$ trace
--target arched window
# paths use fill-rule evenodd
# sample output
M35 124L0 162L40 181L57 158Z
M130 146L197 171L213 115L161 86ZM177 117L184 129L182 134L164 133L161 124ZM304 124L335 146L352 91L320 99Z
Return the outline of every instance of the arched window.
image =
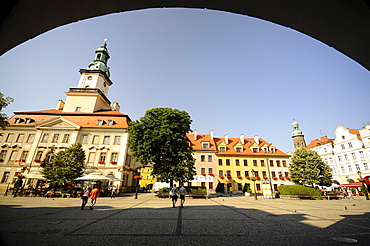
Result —
M55 156L56 155L52 152L50 152L46 155L45 160L46 163L51 163Z

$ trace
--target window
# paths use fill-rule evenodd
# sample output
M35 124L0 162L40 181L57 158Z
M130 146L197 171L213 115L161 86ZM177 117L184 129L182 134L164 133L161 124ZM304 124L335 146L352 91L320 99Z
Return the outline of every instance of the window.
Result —
M324 153L327 153L327 149L325 147L324 149Z
M226 166L230 166L230 159L226 159Z
M23 151L20 159L22 160L26 160L28 155L29 151Z
M210 143L208 142L202 142L202 148L209 148L210 147Z
M118 153L112 153L111 156L111 162L117 162L118 160Z
M221 166L223 165L222 160L223 159L219 159L218 161L218 165Z
M22 143L24 139L24 134L19 134L16 141L18 143Z
M7 135L6 142L12 142L14 135L15 134L11 134L11 133Z
M330 164L331 163L333 163L333 160L331 156L329 159Z
M348 171L350 172L354 171L352 169L352 166L350 165L348 165Z
M75 112L81 112L81 107L76 107Z
M45 133L42 138L41 142L46 143L48 141L49 135L48 133Z
M284 176L287 177L289 177L289 173L288 172L284 172Z
M248 160L243 160L244 166L248 166Z
M367 163L363 163L364 169L365 170L369 170L368 165Z
M344 157L347 162L348 160L348 155L346 154L345 153Z
M205 174L205 168L201 168L201 174Z
M121 136L115 136L114 139L114 143L112 144L116 145L119 145L121 141Z
M220 147L220 152L226 152L226 147Z
M88 163L94 163L95 159L95 152L90 152L88 158Z
M54 158L54 156L55 156L53 152L49 152L46 156L45 158L45 162L47 163L51 163Z
M17 124L21 123L22 119L20 118L15 118L15 119L14 123Z
M43 151L38 151L36 154L35 160L36 159L41 160L42 159Z
M345 169L344 166L341 166L341 172L344 173L345 173Z
M249 171L245 171L244 174L245 172L245 177L249 177Z
M52 143L57 143L59 138L59 134L54 134L52 139Z
M237 176L241 176L241 171L236 171Z
M270 160L269 163L270 163L270 167L274 167L274 163L273 160Z
M100 162L105 162L106 158L106 154L107 153L103 152L100 154L99 161Z
M208 162L212 162L212 155L208 155Z
M86 135L83 135L82 138L82 142L83 144L87 144L88 142L88 137L90 136Z
M363 151L359 151L359 153L360 157L364 157L364 155Z
M93 138L93 144L99 144L99 136L98 135L94 135Z
M7 153L7 150L1 150L0 155L0 159L6 160L5 159Z
M110 141L110 136L104 136L103 140L103 144L105 145L109 145Z
M263 152L266 153L268 152L268 149L267 148L263 148Z
M242 148L241 147L237 147L236 150L236 152L242 152Z
M341 162L342 160L341 156L338 156L338 161Z
M253 160L253 166L258 166L257 161L258 160Z
M30 118L26 118L25 124L28 124L32 122L33 120Z
M264 160L260 160L260 162L261 166L265 166L265 164Z
M28 136L27 143L32 143L34 139L35 135L36 134L29 134Z
M271 148L271 153L275 153L275 151L276 153L275 148Z
M355 164L356 170L359 171L360 171L360 167L359 164Z
M267 175L266 171L262 171L262 177L267 177Z
M98 126L102 126L104 124L104 120L100 119L98 119L97 124Z
M5 183L8 182L9 176L10 176L10 172L4 172L4 174L2 178L1 183Z
M287 167L287 164L285 160L283 160L282 163L283 167Z
M106 125L111 126L115 125L114 124L114 121L112 120L108 120L108 124Z
M18 151L14 150L16 151L12 151L11 153L10 160L13 161L17 159Z
M276 177L276 173L275 172L271 172L272 177Z
M345 149L345 145L343 144L341 144L342 151L343 150Z
M69 142L70 134L64 134L63 141L61 142L65 143L68 143Z
M277 167L281 167L280 162L280 160L276 160L276 165Z
M261 185L260 184L256 184L256 188L258 192L259 191L261 190Z
M351 148L353 147L351 142L348 143L350 149Z
M357 158L354 152L352 154L351 152L352 158L353 159L357 159Z
M258 153L258 148L253 148L252 151L254 153Z
M213 174L213 169L212 168L208 168L208 172L209 174Z
M213 189L213 183L211 182L209 182L209 189Z
M219 176L223 176L223 170L219 170Z
M201 155L201 162L205 162L205 155Z
M226 173L227 176L231 176L231 170L227 170Z
M239 159L237 159L235 160L236 166L240 166L240 162Z

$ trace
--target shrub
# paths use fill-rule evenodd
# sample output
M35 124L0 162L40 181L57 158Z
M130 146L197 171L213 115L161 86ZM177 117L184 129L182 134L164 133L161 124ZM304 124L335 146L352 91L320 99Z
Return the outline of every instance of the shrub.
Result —
M186 187L187 194L188 193L195 193L205 195L207 195L207 188L205 187Z
M251 192L250 185L251 184L246 183L245 182L242 192L245 193L246 192L251 193L250 190Z
M158 190L158 193L169 193L171 189L166 187L164 188L162 188Z
M220 182L217 184L216 191L215 189L216 193L223 193L224 191L224 184Z
M304 186L300 185L282 185L278 187L278 191L279 191L281 195L291 195L304 194L308 194L312 196L319 196L321 195L321 191L317 189Z

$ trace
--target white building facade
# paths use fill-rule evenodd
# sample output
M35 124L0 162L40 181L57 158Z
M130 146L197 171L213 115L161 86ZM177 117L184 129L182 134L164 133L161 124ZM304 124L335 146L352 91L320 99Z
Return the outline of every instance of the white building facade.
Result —
M333 179L341 183L346 183L352 180L356 182L359 177L370 176L369 162L370 164L370 124L360 129L349 129L342 126L338 126L335 132L335 139L329 139L324 137L319 140L313 140L307 147L317 152L330 167L332 171Z

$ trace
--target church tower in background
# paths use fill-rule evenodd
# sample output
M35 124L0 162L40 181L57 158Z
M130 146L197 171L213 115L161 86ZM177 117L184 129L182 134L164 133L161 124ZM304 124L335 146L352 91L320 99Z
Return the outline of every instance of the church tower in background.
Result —
M292 135L294 147L295 149L299 147L306 147L306 144L304 136L302 132L299 128L299 124L293 119L292 127L293 129Z

